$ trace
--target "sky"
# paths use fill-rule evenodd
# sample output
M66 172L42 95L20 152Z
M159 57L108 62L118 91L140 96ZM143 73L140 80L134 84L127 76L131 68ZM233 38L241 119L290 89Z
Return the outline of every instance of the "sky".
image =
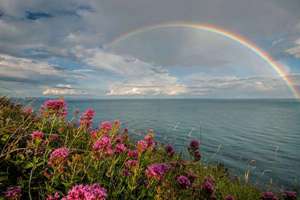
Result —
M293 94L285 82L267 62L248 48L219 34L202 30L185 27L165 27L143 31L122 39L122 35L144 27L161 24L180 22L211 25L242 36L266 52L283 68L293 87L300 93L300 0L294 0L178 0L63 0L0 0L0 94L15 97L53 97L58 96L88 98L294 98Z

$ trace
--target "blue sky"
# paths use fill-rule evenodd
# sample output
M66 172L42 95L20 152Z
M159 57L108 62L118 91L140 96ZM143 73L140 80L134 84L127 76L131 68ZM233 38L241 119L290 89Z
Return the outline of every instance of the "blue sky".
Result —
M141 33L110 46L109 44L117 37L132 30L151 25L179 21L210 24L244 36L271 55L279 63L283 66L293 80L293 87L300 89L300 1L296 0L208 0L150 0L114 0L106 1L92 0L88 1L82 0L49 1L43 0L5 0L0 2L0 94L11 96L71 96L89 98L154 97L245 98L289 98L293 96L285 83L266 62L242 45L216 34L188 28L162 28Z

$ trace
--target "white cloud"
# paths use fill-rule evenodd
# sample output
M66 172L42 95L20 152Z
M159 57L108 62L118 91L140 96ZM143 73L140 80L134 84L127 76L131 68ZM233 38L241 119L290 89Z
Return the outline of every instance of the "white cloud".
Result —
M296 57L296 58L300 58L300 38L298 38L294 43L295 46L286 50L286 52Z
M49 76L61 76L61 71L52 66L45 62L35 61L30 59L24 58L19 58L3 54L0 54L0 76L5 77L27 78L35 78L34 76L46 75Z
M58 84L57 87L49 87L47 88L43 91L43 95L48 96L57 96L61 95L68 96L75 96L84 95L88 94L84 91L77 89L74 88L70 85Z

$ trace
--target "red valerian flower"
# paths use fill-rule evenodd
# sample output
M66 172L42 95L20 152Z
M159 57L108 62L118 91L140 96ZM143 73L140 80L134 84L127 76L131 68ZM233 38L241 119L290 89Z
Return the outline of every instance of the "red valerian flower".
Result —
M89 108L82 114L82 115L80 119L80 126L84 127L88 129L92 126L93 118L95 114L95 111L93 109Z
M105 200L107 196L107 194L106 189L102 187L98 184L87 185L79 184L81 185L76 185L71 188L71 190L69 190L67 196L62 199L64 200Z
M178 184L183 188L185 189L191 186L191 183L189 179L187 179L189 178L183 175L180 176L176 178L178 179L176 179Z
M152 178L157 180L161 180L165 174L170 168L171 167L167 164L163 163L155 163L157 164L153 164L147 167L146 172L146 174L148 178Z
M8 187L6 191L7 192L4 192L5 197L9 200L19 200L21 197L21 193L22 191L20 186L11 186L13 187Z
M42 115L46 115L46 116L50 115L54 115L60 117L66 117L67 113L67 106L64 100L65 99L55 99L53 100L49 100L45 101L43 105L41 107L41 111Z
M278 200L278 198L272 193L274 192L263 192L261 196L261 199L264 200Z

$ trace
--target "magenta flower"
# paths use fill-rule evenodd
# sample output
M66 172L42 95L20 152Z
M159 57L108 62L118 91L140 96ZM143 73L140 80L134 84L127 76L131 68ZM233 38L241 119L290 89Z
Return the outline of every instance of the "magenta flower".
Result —
M225 198L225 200L235 200L233 196L231 195L227 195Z
M65 160L68 156L69 155L69 151L68 148L64 147L60 147L62 148L55 149L50 155L50 157L48 163L51 166L57 166L65 162Z
M80 119L80 126L87 128L87 129L91 127L93 120L94 114L95 116L95 111L93 109L89 108L82 114L82 115Z
M293 191L285 191L283 195L284 199L285 200L296 200L297 198L297 193Z
M174 155L175 151L172 145L168 144L167 146L166 144L165 150L168 155L168 156L172 157Z
M189 148L193 151L194 151L198 150L200 146L200 142L197 140L192 140L190 143Z
M148 149L149 148L154 146L155 144L154 138L152 133L149 133L151 134L147 134L144 138L144 140L147 144Z
M102 188L99 184L88 185L84 185L80 184L81 185L77 185L73 186L71 190L69 190L67 196L63 199L68 200L105 200L107 196L107 194L106 189Z
M198 151L200 150L196 150L193 154L195 162L196 161L202 160L201 159L201 153Z
M112 128L112 123L109 121L105 121L100 124L100 129L104 130L106 132L110 131Z
M35 140L42 140L44 136L44 133L40 131L33 131L31 135L32 139Z
M119 128L121 124L119 120L114 120L113 124L115 128Z
M111 148L111 138L108 136L103 136L94 143L93 148L94 151L105 150L103 149Z
M33 108L31 107L24 107L23 110L24 113L28 115L32 114L33 112Z
M138 151L136 150L129 150L127 156L128 154L128 157L135 159L139 158L138 157Z
M56 193L53 195L48 195L46 199L47 200L60 200L60 196L58 192L54 192Z
M272 193L274 192L263 192L261 198L263 200L278 200L278 198Z
M67 107L65 101L62 99L56 99L52 100L49 100L45 101L43 105L41 107L41 112L42 114L47 116L50 115L54 115L60 117L65 117L67 114Z
M13 187L8 187L6 191L7 192L4 192L5 197L10 200L19 200L21 197L21 187L19 186L11 186Z
M122 153L126 151L127 149L125 145L121 143L117 144L116 144L115 148L115 152L118 153Z
M201 189L205 192L210 195L214 192L214 186L215 188L214 183L214 182L212 178L208 177L207 176L204 180L204 181L201 186Z
M176 178L178 179L176 179L178 184L183 188L185 189L191 186L191 183L189 179L187 179L189 178L183 175L180 176Z
M147 167L146 171L146 175L148 178L152 178L157 180L161 180L165 174L170 169L169 165L168 165L164 163L156 163L158 164L153 164Z
M138 152L142 153L142 152L146 151L148 147L148 143L144 140L141 140L137 142L137 148Z
M126 168L131 169L137 166L138 165L138 161L136 160L129 160L125 162L125 164Z

